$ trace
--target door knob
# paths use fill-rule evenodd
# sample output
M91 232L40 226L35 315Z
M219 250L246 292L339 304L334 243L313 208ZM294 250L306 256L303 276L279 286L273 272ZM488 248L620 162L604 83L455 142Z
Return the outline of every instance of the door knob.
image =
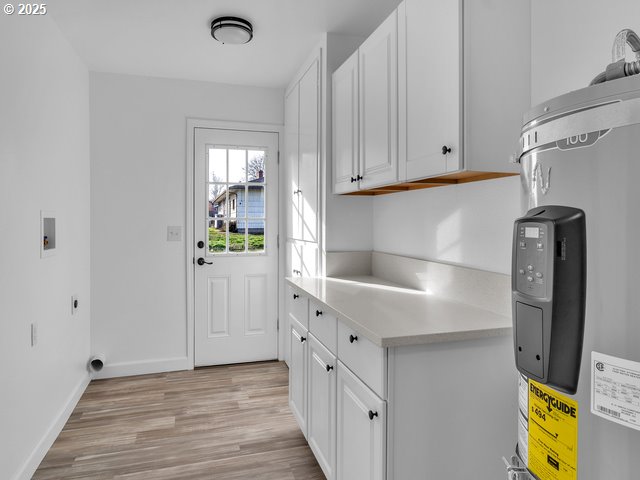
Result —
M356 180L358 181L363 180L363 176L361 175L357 175Z
M214 263L212 262L208 262L203 258L201 257L197 259L197 264L201 266L205 264L211 265Z
M318 310L316 310L315 315L316 313L316 317L318 317L322 315L323 313L322 311Z
M204 242L202 241L198 241L197 243L197 247L201 249L204 248Z
M294 301L295 299L299 298L299 295L294 293L293 296Z
M353 343L358 340L358 337L353 335L349 335L349 339L350 343Z
M301 344L302 343L306 341L306 337L302 337L301 335L300 340Z
M372 420L373 420L374 417L378 417L378 412L374 412L370 410L368 412L369 419Z
M445 155L448 153L451 153L451 149L452 148L445 146L442 147L442 154Z
M326 365L326 371L329 372L335 368L331 365Z

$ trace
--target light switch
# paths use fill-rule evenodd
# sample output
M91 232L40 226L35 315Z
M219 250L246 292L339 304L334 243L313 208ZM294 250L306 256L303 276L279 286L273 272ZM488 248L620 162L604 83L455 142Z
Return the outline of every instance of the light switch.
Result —
M167 241L181 241L182 239L182 227L180 226L168 226L167 229Z

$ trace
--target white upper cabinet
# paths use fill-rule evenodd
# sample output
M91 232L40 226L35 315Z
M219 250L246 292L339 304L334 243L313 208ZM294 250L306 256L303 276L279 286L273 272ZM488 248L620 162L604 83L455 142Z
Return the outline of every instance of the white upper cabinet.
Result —
M460 59L461 46L460 39L460 2L449 0L405 0L398 8L399 65L398 70L399 84L400 180L412 180L459 170L461 166L461 148L460 125L461 120L460 89L461 82Z
M341 66L333 74L332 80L333 144L333 157L334 193L345 193L358 190L359 161L358 148L358 54L357 51Z
M361 180L359 188L367 188L396 182L398 178L397 117L397 11L394 11L365 41L358 50L359 64L359 148Z
M530 1L496 0L488 1L466 0L404 0L397 9L358 49L358 119L353 119L348 108L351 93L348 84L353 67L346 65L337 70L334 79L335 104L334 121L340 126L334 149L334 193L387 193L495 178L518 174L518 167L509 161L515 149L522 115L530 106ZM353 169L348 156L353 154L349 134L354 122L358 123L359 169ZM353 176L361 180L351 183Z
M287 239L302 240L309 242L318 242L319 204L319 166L320 150L319 129L320 87L319 68L320 59L318 55L311 61L298 82L291 88L285 98L285 145L286 165L288 182L284 197L288 199L287 216Z
M299 169L298 173L299 179L298 206L302 232L301 240L312 242L318 242L319 172L319 104L320 100L319 77L319 59L315 59L300 81L299 86Z

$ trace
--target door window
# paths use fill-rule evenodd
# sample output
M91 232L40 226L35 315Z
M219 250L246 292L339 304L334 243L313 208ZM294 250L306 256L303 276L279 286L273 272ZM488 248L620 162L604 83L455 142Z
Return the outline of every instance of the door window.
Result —
M207 209L208 215L206 228L208 233L208 254L213 255L236 254L260 254L266 251L265 239L266 217L265 194L266 178L265 171L266 149L217 146L207 146L207 180L209 193Z

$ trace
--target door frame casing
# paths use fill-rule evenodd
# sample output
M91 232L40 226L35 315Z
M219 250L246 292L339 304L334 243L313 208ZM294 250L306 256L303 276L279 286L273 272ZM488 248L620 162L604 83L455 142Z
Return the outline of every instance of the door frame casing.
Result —
M187 150L186 159L186 212L185 235L186 270L187 340L186 350L190 369L194 369L195 363L195 266L194 262L195 254L195 200L194 196L195 180L195 128L203 128L251 132L274 133L278 135L277 169L280 188L277 191L279 220L284 218L280 190L284 184L282 177L284 169L280 169L279 157L283 147L283 136L284 126L279 124L243 122L216 120L196 118L187 118L186 143ZM281 274L284 270L282 263L284 259L284 242L279 242L277 252L278 256L277 287L278 323L282 315L284 300ZM278 359L282 361L283 329L278 329L277 342ZM283 222L278 221L278 238L283 237Z

